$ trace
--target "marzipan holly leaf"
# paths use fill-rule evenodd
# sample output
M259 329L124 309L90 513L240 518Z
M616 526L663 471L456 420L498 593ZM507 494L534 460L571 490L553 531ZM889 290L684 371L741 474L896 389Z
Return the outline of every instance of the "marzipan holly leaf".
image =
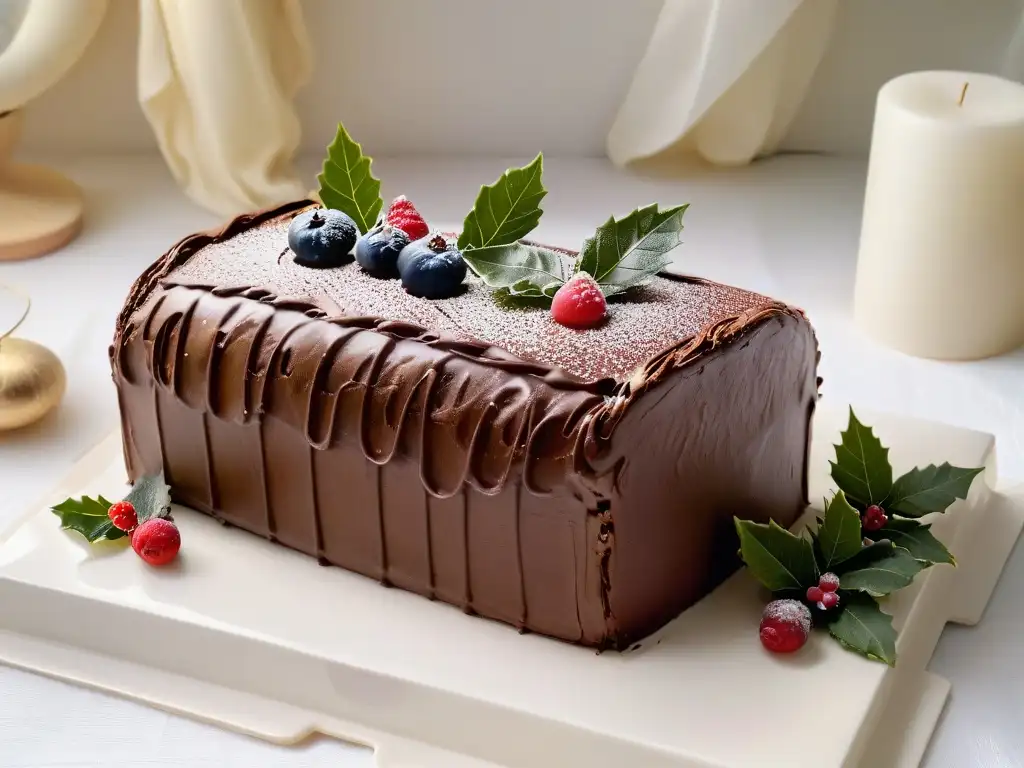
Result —
M890 616L881 611L877 603L871 596L861 593L843 594L843 607L838 617L829 624L829 633L845 647L891 666L896 663L896 633Z
M914 468L896 480L883 505L887 512L894 513L908 517L918 517L933 512L944 512L956 499L965 499L974 478L983 471L983 468L961 468L945 463L938 466L930 465L923 468Z
M862 548L859 553L841 564L840 573L840 588L844 590L855 590L867 592L873 595L885 595L910 585L917 574L925 567L906 550L894 546L890 541L880 541Z
M466 217L458 241L458 247L464 254L469 249L511 244L531 232L537 225L542 214L539 204L547 192L542 183L543 165L543 155L539 154L530 164L521 168L507 170L493 185L481 187L474 207Z
M836 446L836 462L830 462L832 477L848 498L856 501L863 505L880 504L885 500L893 486L892 471L888 458L888 451L874 435L871 428L859 423L851 407L848 429L841 433L841 444Z
M550 298L566 280L567 265L561 254L553 251L516 242L509 244L470 249L463 253L463 257L469 267L491 288L508 290L510 295L531 298Z
M740 541L740 555L753 576L771 591L802 590L817 583L819 576L811 543L806 538L794 534L771 521L767 525L734 518L735 525Z
M134 485L124 500L130 502L134 506L140 524L146 520L157 517L169 517L171 505L170 488L166 483L162 472L156 475L141 477Z
M584 242L576 267L576 272L586 272L594 277L607 297L623 292L632 287L644 284L671 262L670 253L681 244L680 236L683 228L683 218L688 204L659 211L657 203L634 211L621 220L611 218L596 231L595 235Z
M816 541L820 568L823 572L832 570L839 564L860 552L862 548L861 519L857 510L850 505L841 489L835 495L827 505L824 516L816 534Z
M62 529L76 531L84 536L89 542L112 541L125 537L127 534L114 526L107 513L113 503L100 496L94 498L86 496L79 499L68 498L50 509L60 518Z
M894 546L907 550L915 558L927 567L934 564L946 564L955 565L955 559L943 543L930 532L930 526L911 519L891 518L882 530L872 533L873 537L890 540Z
M343 125L339 124L335 138L327 150L327 157L317 178L320 184L319 197L324 206L344 212L352 218L363 234L374 226L383 207L383 200L380 195L380 181L371 174L371 159L363 154L361 146L350 137Z

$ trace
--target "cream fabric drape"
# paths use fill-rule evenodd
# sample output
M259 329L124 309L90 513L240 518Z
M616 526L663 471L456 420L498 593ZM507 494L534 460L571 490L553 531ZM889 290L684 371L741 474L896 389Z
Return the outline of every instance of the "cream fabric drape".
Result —
M634 79L607 139L608 156L618 165L660 155L695 154L717 165L738 165L774 151L781 142L806 93L814 73L827 48L840 0L666 0L647 50L634 75Z
M310 47L299 0L140 0L139 99L172 173L189 196L204 207L226 216L301 197L308 191L294 173L291 160L300 142L301 126L292 101L297 89L309 79L312 67Z

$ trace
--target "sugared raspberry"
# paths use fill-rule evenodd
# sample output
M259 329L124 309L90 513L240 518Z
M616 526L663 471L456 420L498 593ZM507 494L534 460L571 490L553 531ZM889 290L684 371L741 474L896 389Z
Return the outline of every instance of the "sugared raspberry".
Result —
M770 651L778 653L789 653L800 649L806 642L809 636L812 624L810 611L804 604L796 600L783 599L773 601L765 607L760 625L760 639L763 646Z
M173 522L164 518L154 518L144 522L134 530L131 541L133 549L145 561L150 565L159 566L170 563L176 556L180 548L181 540L179 531Z
M809 587L806 593L806 597L809 602L814 603L820 602L825 591L820 587Z
M884 527L888 520L888 517L881 506L875 505L871 505L866 510L863 517L863 529L869 531L877 531Z
M128 532L134 529L138 523L136 510L130 501L120 501L113 504L108 511L108 515L114 526L123 531Z
M825 592L836 592L840 586L840 579L835 573L827 572L821 575L818 586Z
M605 298L598 284L589 274L582 272L575 275L557 290L553 298L551 312L553 319L561 325L576 328L589 328L595 326L604 319L607 307Z
M396 198L389 207L385 219L386 223L403 231L414 241L428 235L430 230L426 222L409 200L404 195Z
M818 608L822 610L829 610L837 606L840 601L839 595L834 592L824 592L821 599L817 604Z

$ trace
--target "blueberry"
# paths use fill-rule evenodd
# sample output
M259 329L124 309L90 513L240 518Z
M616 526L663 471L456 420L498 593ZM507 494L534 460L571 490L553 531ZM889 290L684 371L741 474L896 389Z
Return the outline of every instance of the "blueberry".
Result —
M341 266L350 260L349 256L356 242L358 232L355 222L346 214L338 210L317 208L302 212L293 219L288 230L288 244L294 255L295 262L303 266L314 268L328 268Z
M468 269L459 251L449 247L442 236L434 236L415 241L404 248L399 256L398 267L404 288L410 295L430 299L447 298L456 295L460 290Z
M401 252L410 242L408 235L400 229L386 225L379 225L362 236L357 240L355 248L355 261L367 272L375 276L390 278L399 276L397 261Z

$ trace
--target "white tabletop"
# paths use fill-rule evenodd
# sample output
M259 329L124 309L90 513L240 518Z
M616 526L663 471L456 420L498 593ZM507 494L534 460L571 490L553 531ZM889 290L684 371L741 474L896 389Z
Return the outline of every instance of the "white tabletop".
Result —
M822 349L823 396L830 401L899 412L995 433L1002 477L1024 479L1024 350L982 362L953 364L913 359L885 349L864 338L851 324L851 298L864 176L860 161L788 156L743 169L680 180L620 174L602 160L548 160L545 177L549 193L537 238L566 246L577 244L610 214L623 214L640 204L692 202L678 269L763 292L805 308L818 331ZM31 262L0 265L0 282L14 283L32 293L34 309L19 334L47 345L62 358L70 381L64 405L54 416L27 430L0 435L0 528L7 524L118 422L107 357L114 319L133 279L180 236L217 224L218 218L192 205L181 195L158 158L75 159L60 166L84 186L88 200L86 230L76 242L57 254ZM319 738L297 748L279 748L103 695L0 666L0 768L169 766L261 768L265 766L338 766L370 768L368 751ZM1024 664L1024 612L1015 607L1024 596L1024 555L1015 551L981 626L947 628L930 668L953 682L953 695L925 762L926 766L1024 766ZM384 181L384 196L408 194L436 227L457 227L481 184L522 159L479 159L454 161L379 159L373 168ZM13 314L8 295L0 295L0 329Z

